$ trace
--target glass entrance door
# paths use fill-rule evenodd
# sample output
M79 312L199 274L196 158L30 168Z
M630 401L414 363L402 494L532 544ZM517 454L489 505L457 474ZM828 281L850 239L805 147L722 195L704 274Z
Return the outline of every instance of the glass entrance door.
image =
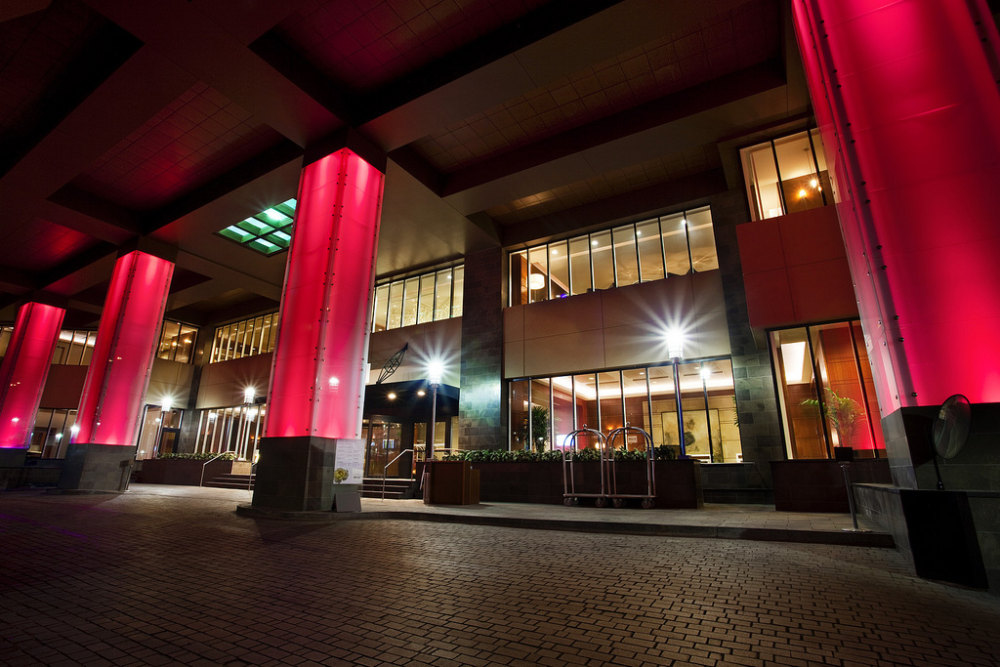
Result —
M384 469L387 477L399 477L400 463L404 463L402 458L385 467L398 456L402 449L400 440L401 432L401 427L400 423L372 421L369 426L366 453L366 462L365 475L372 477L381 477Z

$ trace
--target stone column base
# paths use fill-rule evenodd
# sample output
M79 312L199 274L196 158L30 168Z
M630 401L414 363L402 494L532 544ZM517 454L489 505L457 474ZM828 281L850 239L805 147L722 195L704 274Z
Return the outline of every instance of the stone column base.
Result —
M262 438L259 447L260 456L254 483L254 492L251 506L256 509L292 511L360 511L360 486L356 484L335 483L335 475L338 444L347 440L303 436Z
M127 489L129 477L134 463L135 447L86 443L71 443L67 450L58 484L58 489L98 492L122 492Z
M27 449L22 447L15 448L0 448L0 468L18 468L23 467L26 461L26 455Z

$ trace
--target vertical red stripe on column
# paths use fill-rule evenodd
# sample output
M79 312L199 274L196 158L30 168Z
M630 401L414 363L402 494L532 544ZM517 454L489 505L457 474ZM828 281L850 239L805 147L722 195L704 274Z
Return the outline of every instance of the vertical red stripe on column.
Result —
M384 175L346 147L306 166L301 177L295 223L282 298L279 333L273 361L265 437L314 436L328 438L359 438L366 376L369 315Z
M0 368L0 448L27 448L52 357L65 313L63 309L38 303L26 303L19 309L12 335Z
M952 393L963 392L974 402L1000 402L1000 359L996 351L996 331L1000 329L1000 229L995 222L995 188L1000 179L1000 97L990 64L996 57L996 27L990 22L975 22L970 6L988 16L983 2L929 2L925 0L795 0L796 28L805 55L806 70L815 107L829 103L840 154L850 157L847 178L854 182L858 223L842 219L868 342L880 343L865 312L878 313L895 330L888 342L889 350L870 349L872 356L895 357L897 405L935 405ZM866 270L862 252L872 261Z
M174 264L169 261L135 250L117 260L103 310L94 351L81 398L73 442L128 446L135 444L136 432L157 344Z

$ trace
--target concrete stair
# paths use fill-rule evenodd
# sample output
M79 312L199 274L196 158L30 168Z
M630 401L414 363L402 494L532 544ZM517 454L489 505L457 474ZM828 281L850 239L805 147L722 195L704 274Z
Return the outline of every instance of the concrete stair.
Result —
M405 478L399 479L387 478L385 481L385 499L403 499L416 497L418 481ZM365 478L363 481L361 492L363 498L382 498L382 478Z
M255 475L225 474L213 478L204 483L204 487L223 488L228 488L253 489Z

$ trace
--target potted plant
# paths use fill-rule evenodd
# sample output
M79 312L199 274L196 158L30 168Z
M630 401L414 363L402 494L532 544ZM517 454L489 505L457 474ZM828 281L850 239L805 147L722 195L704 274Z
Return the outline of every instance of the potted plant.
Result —
M862 411L858 403L853 398L839 395L832 389L828 387L824 391L825 399L821 406L819 399L807 399L803 401L802 405L818 408L822 407L823 415L833 426L838 436L839 446L834 446L834 459L839 460L853 460L853 450L851 444L857 421L861 416Z

